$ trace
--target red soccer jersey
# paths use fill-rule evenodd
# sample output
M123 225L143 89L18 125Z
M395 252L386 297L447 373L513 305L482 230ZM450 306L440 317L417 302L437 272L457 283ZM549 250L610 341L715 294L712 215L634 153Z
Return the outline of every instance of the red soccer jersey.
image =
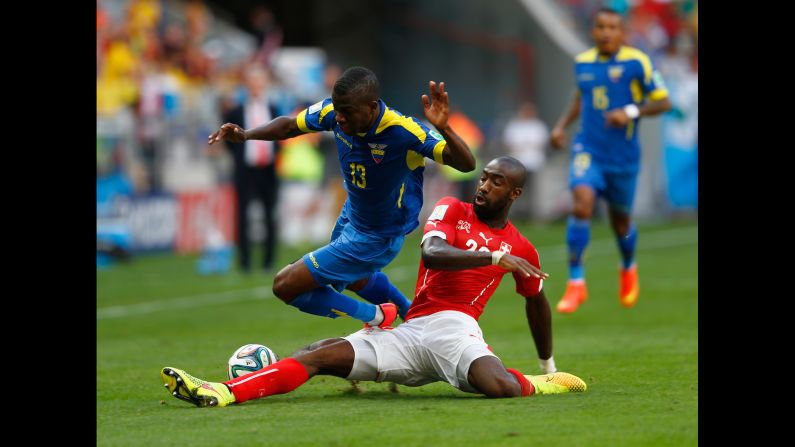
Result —
M486 304L496 289L507 270L497 266L491 265L454 271L427 269L421 259L419 268L414 300L405 320L446 310L456 310L467 314L478 320ZM490 252L500 250L525 259L534 266L540 268L538 253L531 243L509 221L504 228L490 228L478 219L473 209L472 203L465 203L453 197L445 197L437 202L424 227L423 241L430 237L437 236L445 239L447 243L462 250ZM537 295L542 288L543 280L532 277L526 277L513 273L518 294L528 297Z

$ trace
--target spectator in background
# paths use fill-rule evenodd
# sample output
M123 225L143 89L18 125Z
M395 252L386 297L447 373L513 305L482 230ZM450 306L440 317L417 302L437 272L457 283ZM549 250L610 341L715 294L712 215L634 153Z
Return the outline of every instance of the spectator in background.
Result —
M332 225L336 222L337 217L347 197L341 175L341 170L337 155L337 148L336 139L333 133L327 132L320 133L319 149L324 159L323 184L323 188L327 197L326 201L330 203L329 223ZM323 76L326 92L325 97L330 97L336 80L341 76L343 71L339 65L333 64L328 64L324 69Z
M238 255L239 267L246 274L251 270L250 231L248 217L248 206L255 197L259 196L263 204L265 229L263 244L263 267L268 273L273 267L275 258L276 238L275 212L278 195L278 182L275 165L277 146L273 141L251 140L240 143L226 141L226 146L233 156L233 176L237 201ZM250 65L245 70L243 76L247 91L247 98L243 103L224 114L223 121L240 123L247 127L252 128L262 123L270 121L278 115L268 101L267 94L269 82L269 73L259 65ZM211 153L219 151L211 147Z
M525 191L527 198L516 203L515 205L517 217L532 218L533 214L532 206L535 202L536 182L536 173L542 169L546 160L545 150L549 137L549 131L545 123L538 118L535 105L531 102L525 101L520 106L515 116L507 124L503 133L503 142L507 149L508 154L519 160L523 165L527 172Z
M698 83L697 58L692 58L693 46L693 38L689 32L682 32L669 48L666 54L660 61L660 71L667 83L673 108L662 117L662 135L665 179L668 204L674 212L697 210L698 204Z
M324 160L317 146L323 133L308 133L283 141L277 164L277 172L279 176L281 194L286 200L280 201L280 241L288 245L294 245L309 241L318 243L326 239L331 229L330 222L320 214L324 209L324 205L328 203L321 190Z
M257 49L252 62L268 67L270 66L270 58L274 51L281 46L283 38L283 33L281 28L276 21L270 9L263 5L257 5L251 10L250 17L250 28L257 40Z

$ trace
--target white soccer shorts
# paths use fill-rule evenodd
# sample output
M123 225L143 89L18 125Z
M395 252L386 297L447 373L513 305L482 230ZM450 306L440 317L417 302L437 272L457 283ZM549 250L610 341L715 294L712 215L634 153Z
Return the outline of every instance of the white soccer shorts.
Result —
M482 332L476 320L470 316L457 311L442 311L431 315L414 318L391 330L383 330L379 328L365 328L344 338L352 344L355 354L353 367L347 380L387 381L410 386L419 386L438 381L444 381L463 391L470 392L477 392L468 382L467 377L470 365L475 360L484 356L494 356L484 340Z

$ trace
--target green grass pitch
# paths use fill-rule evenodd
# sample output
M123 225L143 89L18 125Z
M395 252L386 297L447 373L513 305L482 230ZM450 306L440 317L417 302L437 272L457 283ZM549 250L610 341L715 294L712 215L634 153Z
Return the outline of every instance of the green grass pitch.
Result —
M595 221L586 262L589 299L574 315L553 314L554 354L559 369L581 376L589 385L587 393L511 399L488 399L458 391L444 382L417 388L400 386L398 394L390 393L386 383L361 383L362 394L353 393L347 381L333 377L317 377L291 393L224 408L197 408L169 396L158 377L161 366L175 366L207 380L224 381L226 360L237 347L247 343L265 343L283 357L318 339L345 335L361 328L360 322L348 318L328 319L306 315L274 298L270 292L271 278L262 274L201 277L194 272L195 257L168 255L140 256L128 264L97 272L97 446L214 446L231 445L316 446L550 446L698 445L698 231L696 222L639 225L638 257L641 289L638 305L629 311L618 304L618 250L606 222ZM515 295L513 279L507 274L480 320L486 340L507 366L538 375L537 357L524 314L523 299ZM563 225L523 226L519 228L539 250L543 269L551 274L544 287L553 308L564 290L567 273ZM419 230L407 237L401 254L384 270L404 294L412 297L419 258ZM282 266L314 247L280 248L279 261Z

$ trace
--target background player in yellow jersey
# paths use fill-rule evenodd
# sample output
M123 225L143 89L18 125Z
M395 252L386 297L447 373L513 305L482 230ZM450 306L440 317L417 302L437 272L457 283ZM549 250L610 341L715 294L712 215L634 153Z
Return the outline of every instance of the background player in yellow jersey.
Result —
M574 140L569 175L569 185L573 193L574 207L567 224L567 241L569 252L569 279L565 293L556 309L562 313L574 312L587 298L583 261L583 254L590 238L590 222L597 194L608 201L611 226L616 236L622 259L619 296L620 304L629 308L636 304L639 292L639 284L635 254L637 230L630 218L640 164L640 149L637 136L639 117L653 116L670 110L671 104L661 77L654 69L649 57L640 50L622 45L624 35L622 16L612 9L602 8L595 15L592 35L597 46L578 55L575 64L577 89L571 102L556 124L551 134L551 144L558 150L565 145L565 128L581 116L581 129Z

